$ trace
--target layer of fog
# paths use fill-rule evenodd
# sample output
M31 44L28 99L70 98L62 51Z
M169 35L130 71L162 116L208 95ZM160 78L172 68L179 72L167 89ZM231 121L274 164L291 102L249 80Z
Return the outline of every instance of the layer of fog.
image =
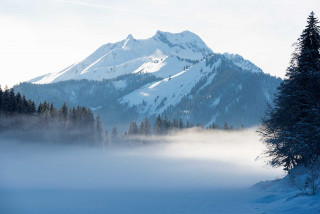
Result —
M0 189L52 189L59 188L82 189L137 189L141 190L158 189L203 189L226 188L237 188L248 187L262 180L273 179L283 177L282 169L274 169L266 165L265 160L256 158L264 151L265 147L259 140L258 134L253 130L227 132L223 131L201 132L188 131L178 134L161 137L151 137L148 144L116 147L109 146L102 148L45 144L42 145L28 142L19 142L0 140Z

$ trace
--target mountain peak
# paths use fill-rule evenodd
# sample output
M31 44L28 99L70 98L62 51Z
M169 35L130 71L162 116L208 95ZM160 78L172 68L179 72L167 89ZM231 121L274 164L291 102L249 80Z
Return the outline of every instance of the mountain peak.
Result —
M135 38L131 35L133 34L129 34L126 39L129 40L133 40Z
M62 71L44 76L43 78L39 78L31 81L38 83L50 83L74 79L76 80L83 79L96 80L111 79L123 75L133 73L152 73L159 77L163 78L181 71L188 63L186 60L193 61L198 61L213 53L211 49L203 42L199 36L189 31L185 31L178 33L163 32L159 30L153 37L146 39L136 39L130 34L124 39L118 42L104 45L80 62L73 65Z
M158 30L154 36L153 38L161 38L174 39L174 40L182 42L183 41L189 42L194 41L199 41L203 42L199 36L192 32L187 30L177 33L172 33Z
M193 35L198 37L196 34L188 30L183 31L178 33L173 33L159 30L156 32L156 35L177 35L181 36L188 35Z

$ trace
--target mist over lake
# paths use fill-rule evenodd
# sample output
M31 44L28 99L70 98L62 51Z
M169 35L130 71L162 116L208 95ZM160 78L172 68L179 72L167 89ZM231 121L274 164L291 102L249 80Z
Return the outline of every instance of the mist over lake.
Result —
M0 188L5 189L48 189L60 188L75 189L136 189L140 190L157 189L197 189L241 187L248 187L263 179L274 179L283 175L282 170L268 167L263 160L255 160L264 151L264 145L259 141L259 137L253 129L244 131L214 131L202 132L188 131L173 135L147 138L148 143L134 145L112 146L102 148L95 148L83 146L71 146L35 143L31 144L13 141L1 141L0 160Z

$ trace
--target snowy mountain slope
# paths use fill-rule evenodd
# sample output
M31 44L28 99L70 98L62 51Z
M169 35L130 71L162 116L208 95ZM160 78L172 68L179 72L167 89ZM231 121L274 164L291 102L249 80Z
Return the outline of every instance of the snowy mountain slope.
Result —
M248 66L255 66L239 56L235 59L229 55L213 54L173 76L154 82L148 84L134 91L119 99L120 103L126 104L131 107L136 106L139 114L143 115L154 116L160 113L165 114L170 118L180 118L195 122L200 122L208 126L214 122L221 125L226 121L236 126L244 125L249 126L257 124L260 119L257 115L262 118L268 103L271 103L276 88L280 82L280 80L265 74L256 66L252 73Z
M175 75L179 70L183 69L185 58L190 62L199 60L213 53L198 36L188 31L174 34L158 31L152 38L141 40L136 40L130 35L125 39L117 43L104 45L84 60L69 67L57 73L49 74L40 79L31 80L30 82L42 84L62 81L74 79L75 80L83 79L94 80L99 80L115 78L125 74L142 72L143 73L147 73L151 72L158 76L164 77L164 75ZM167 72L162 73L162 68L166 66L170 68L171 72L165 71ZM180 66L178 71L174 68Z
M135 39L130 35L125 39L119 42L105 44L81 62L72 65L60 72L41 76L15 87L16 90L37 102L50 101L60 105L66 102L70 105L84 105L90 107L102 116L102 120L107 124L126 124L133 120L139 120L146 116L154 118L159 114L165 114L170 118L181 118L195 123L200 122L207 126L214 122L221 125L226 121L236 126L243 124L247 126L258 125L268 103L271 103L275 91L281 80L266 74L251 62L236 54L217 54L212 52L198 36L188 31L175 34L158 31L154 36L148 39L139 40Z
M177 74L163 79L157 82L148 84L132 92L121 99L121 102L126 103L132 106L133 105L139 106L141 103L140 109L142 114L157 114L158 112L162 112L166 109L171 105L175 105L185 96L191 92L191 90L200 79L205 76L210 72L216 70L214 69L220 65L219 59L212 67L205 67L205 60L202 61L194 65L189 68L182 71ZM209 75L214 76L214 72Z
M239 67L222 54L216 54L207 58L205 71L209 68L213 68L211 72L207 75L203 75L200 80L196 82L190 92L174 105L170 105L163 113L172 118L185 118L183 120L196 121L208 126L214 123L221 125L225 122L238 127L242 125L251 126L259 124L261 118L264 114L268 104L272 104L273 97L281 80L261 72L252 72ZM215 65L219 62L219 66Z
M224 53L223 55L233 62L233 63L239 67L240 67L244 70L254 72L262 72L262 70L258 67L248 60L246 60L241 56L237 54Z

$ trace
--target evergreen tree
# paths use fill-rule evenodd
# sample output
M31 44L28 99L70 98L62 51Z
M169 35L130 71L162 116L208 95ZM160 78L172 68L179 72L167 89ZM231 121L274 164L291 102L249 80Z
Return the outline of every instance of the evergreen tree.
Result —
M178 123L178 127L179 129L183 129L184 128L184 124L182 118L180 118Z
M95 125L96 131L96 139L98 143L101 143L103 140L103 128L101 120L99 114L96 118L96 127Z
M135 135L139 134L139 129L136 123L134 122L132 122L129 127L128 134L129 135Z
M95 122L93 114L93 112L88 108L83 107L84 116L83 121L84 125L83 128L84 132L84 136L86 136L86 139L89 141L93 142L94 140L94 136L95 130L94 132L95 126Z
M25 97L26 96L22 96L21 105L22 109L22 113L26 114L29 113L29 107L30 103L28 103L28 102Z
M228 130L229 128L228 124L229 123L225 122L223 128L224 130Z
M111 141L114 142L118 141L118 132L115 126L114 126L111 133Z
M212 129L219 129L219 126L217 125L213 122L211 126Z
M296 44L296 48L289 66L287 70L286 78L282 83L278 89L278 93L274 102L274 107L270 107L266 117L260 130L262 134L263 139L268 146L268 150L267 154L273 158L271 162L272 166L284 166L287 171L296 165L301 164L307 165L319 158L320 152L320 77L320 30L317 19L312 11L308 18L307 24Z
M35 113L36 111L36 106L34 102L34 101L29 100L28 102L29 104L28 112L31 113Z
M9 94L9 108L8 110L10 114L13 114L17 109L16 96L15 98L14 90L12 89L10 89Z
M105 144L109 144L109 138L108 133L108 129L106 128L104 136L104 140Z
M10 106L9 91L8 87L6 86L2 95L2 109L4 114L7 114L9 112Z
M66 123L68 119L68 108L65 102L62 107L60 109L59 113L59 117L62 122Z
M160 115L158 115L156 121L154 128L154 134L159 135L163 134L163 123Z
M42 126L44 127L42 128L48 128L48 124L50 119L49 112L49 105L45 100L45 102L41 104L41 103L39 104L38 111L39 116L41 121L40 121Z
M191 128L191 123L188 121L187 120L186 127L187 128Z
M3 101L2 100L3 92L0 84L0 114L2 111L2 107Z
M145 119L145 132L144 130L145 135L151 135L151 125L147 117Z
M150 135L151 133L151 126L147 117L141 122L141 123L140 127L139 132L141 135Z
M162 134L164 134L168 132L171 128L171 124L170 119L169 121L166 115L165 116L165 117L163 121L162 122Z
M245 128L244 124L241 124L240 128L241 130L245 129Z
M49 113L51 121L51 122L55 122L58 114L57 111L58 110L54 107L53 103L50 104Z
M173 128L178 129L179 128L179 124L177 120L175 119L174 118L172 124Z
M145 127L144 122L143 120L140 124L139 129L139 134L142 135L144 134L144 125Z
M16 96L16 108L17 112L21 114L23 111L23 105L22 98L20 93L19 92Z

